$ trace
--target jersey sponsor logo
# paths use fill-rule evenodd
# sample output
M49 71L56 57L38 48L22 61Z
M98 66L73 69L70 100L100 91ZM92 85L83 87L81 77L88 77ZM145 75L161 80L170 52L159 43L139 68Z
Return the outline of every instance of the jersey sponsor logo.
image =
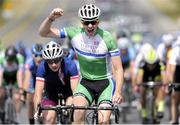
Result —
M97 48L99 47L97 45L87 44L81 43L80 46L81 46L81 50L86 52L93 53L99 53L99 50Z

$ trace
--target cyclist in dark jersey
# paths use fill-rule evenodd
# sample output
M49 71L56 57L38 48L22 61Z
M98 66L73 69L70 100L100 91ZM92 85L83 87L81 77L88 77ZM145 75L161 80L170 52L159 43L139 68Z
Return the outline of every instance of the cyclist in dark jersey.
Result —
M15 103L17 116L17 121L15 122L19 122L19 116L21 104L20 98L23 91L22 92L23 82L23 69L24 59L22 55L18 53L15 47L16 46L11 45L7 47L5 51L2 51L5 53L1 53L0 56L0 87L3 87L1 88L0 89L0 107L4 105L5 93L5 87L10 84L13 84L14 89L13 92L13 99Z
M35 95L34 99L35 109L40 102L42 106L47 106L51 105L54 106L58 104L58 94L63 94L63 95L67 105L72 104L72 94L78 82L78 71L76 65L72 60L67 58L63 58L63 51L59 44L53 41L50 41L50 42L46 44L42 52L43 58L44 59L40 64L38 67L36 76L36 80ZM48 110L50 111L45 111L43 112L43 116L44 118L43 123L50 124L55 124L56 115L56 111L52 111ZM35 118L37 114L38 113L35 113Z
M41 44L35 44L33 45L32 46L32 50L31 48L32 56L32 57L28 59L25 63L24 70L24 78L23 87L27 94L27 100L28 112L28 116L29 122L30 124L34 124L34 117L33 119L34 111L34 107L33 100L35 88L36 74L37 68L40 63L42 60L42 51L43 45Z
M161 83L166 84L165 73L165 68L164 64L159 61L156 51L152 48L151 48L143 55L143 59L140 64L137 77L137 84L141 84L142 83L151 81L158 82L163 82ZM157 94L156 96L157 112L157 116L158 118L162 118L163 117L164 105L164 100L163 102L164 96L164 87L159 87L161 88L156 89ZM143 123L147 123L147 112L145 106L146 108L146 102L145 98L146 94L146 89L143 87L141 87L141 111L142 121Z

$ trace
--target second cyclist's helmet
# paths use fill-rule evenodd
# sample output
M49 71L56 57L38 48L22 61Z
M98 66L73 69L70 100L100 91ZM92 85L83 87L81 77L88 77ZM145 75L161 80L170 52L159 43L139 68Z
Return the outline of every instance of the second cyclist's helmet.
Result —
M80 18L81 18L81 20L89 21L96 20L98 19L101 13L100 9L96 6L93 4L87 4L85 5L80 8L78 13Z
M63 57L63 51L60 45L57 43L53 41L51 41L47 43L44 48L42 52L43 59L48 60L54 59L58 58Z
M40 56L42 56L42 53L43 45L39 43L32 45L31 52L32 50L32 54Z
M128 49L129 45L129 40L126 38L119 38L117 42L118 42L118 48L121 49Z
M144 58L145 62L149 64L153 64L157 62L158 58L157 51L156 53L155 49L151 48L149 50L148 49L146 53L144 53Z
M164 46L168 46L167 47L172 45L174 39L173 35L169 34L164 34L162 37L162 42L166 45Z
M16 59L17 51L15 47L16 46L11 46L7 47L7 49L5 51L5 56L7 61L14 61Z

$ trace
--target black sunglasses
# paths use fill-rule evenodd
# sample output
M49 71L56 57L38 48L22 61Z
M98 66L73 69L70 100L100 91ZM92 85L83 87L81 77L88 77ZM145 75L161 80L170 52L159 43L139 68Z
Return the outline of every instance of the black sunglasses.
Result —
M96 20L94 21L83 21L84 26L85 25L89 25L90 24L94 25L99 21Z
M45 61L49 64L51 64L55 63L56 64L60 62L61 60L61 58L58 58L54 59L51 60L49 59Z
M34 54L34 56L35 58L40 57L42 57L42 54Z

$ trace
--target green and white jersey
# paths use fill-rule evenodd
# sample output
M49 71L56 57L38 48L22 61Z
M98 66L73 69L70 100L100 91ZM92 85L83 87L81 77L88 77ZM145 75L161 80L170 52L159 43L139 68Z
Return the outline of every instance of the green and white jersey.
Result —
M6 58L4 53L1 53L0 56L0 70L3 70L5 74L6 72L7 76L9 74L11 74L15 72L19 69L23 69L24 61L24 57L22 55L18 54L16 56L16 61L15 61L10 64L6 61Z
M67 28L60 29L60 38L64 38L68 37L71 41L71 43L75 50L77 54L78 60L79 60L80 70L82 77L92 80L100 80L110 78L112 77L112 67L110 58L113 56L119 56L119 51L115 40L111 34L110 33L99 28L98 28L96 33L95 36L87 36L83 28L81 27L65 27Z

